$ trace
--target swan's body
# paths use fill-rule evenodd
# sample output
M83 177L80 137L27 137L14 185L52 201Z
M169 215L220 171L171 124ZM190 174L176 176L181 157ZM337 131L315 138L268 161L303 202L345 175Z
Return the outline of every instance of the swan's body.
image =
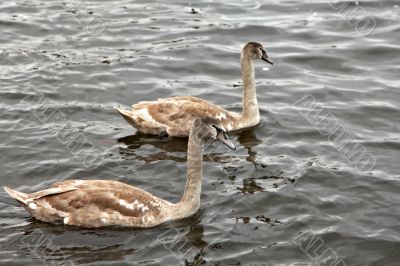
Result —
M238 114L228 111L223 108L200 98L189 96L183 96L173 97L166 99L159 99L155 101L140 102L132 106L132 110L125 110L120 108L116 108L125 119L140 132L148 134L184 137L189 135L191 125L196 117L212 117L219 120L224 127L229 131L237 130L254 126L258 124L260 119L258 104L256 94L253 59L261 59L272 64L261 44L250 42L244 46L241 56L241 67L243 86L243 109L242 114Z
M37 219L45 222L56 223L61 222L65 224L85 227L120 226L143 227L153 227L168 221L185 218L197 212L200 206L200 200L202 177L203 145L209 139L222 141L230 147L234 148L223 130L217 126L219 122L214 119L208 118L202 120L197 119L191 130L188 147L188 166L187 181L184 193L179 203L172 203L155 196L143 190L117 181L107 180L68 180L55 183L49 188L35 193L27 194L5 187L6 192L12 197L19 201L28 212Z

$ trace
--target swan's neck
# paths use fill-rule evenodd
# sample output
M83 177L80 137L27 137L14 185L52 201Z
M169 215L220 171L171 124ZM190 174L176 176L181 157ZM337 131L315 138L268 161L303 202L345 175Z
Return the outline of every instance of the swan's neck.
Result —
M179 218L187 217L197 212L200 207L200 200L202 183L203 161L203 149L204 141L200 138L197 137L196 130L192 129L189 137L188 146L187 171L187 179L185 187L184 193L181 199L177 204L177 213Z
M256 93L255 79L254 70L253 60L248 56L242 53L241 60L241 70L243 86L243 106L242 115L240 121L240 127L248 127L253 126L258 124L260 120L259 110Z

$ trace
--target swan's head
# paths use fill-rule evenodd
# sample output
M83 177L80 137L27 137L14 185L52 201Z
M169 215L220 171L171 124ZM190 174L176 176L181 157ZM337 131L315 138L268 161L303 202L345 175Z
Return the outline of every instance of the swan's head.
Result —
M266 50L260 43L254 42L248 42L244 47L242 51L242 56L247 56L254 60L259 59L260 59L271 64L272 65L274 64L268 57Z
M199 143L209 143L215 141L220 141L231 149L236 150L235 146L229 138L226 133L226 131L219 120L211 117L201 118L203 119L197 118L193 125L192 131L190 135L194 137L195 141Z

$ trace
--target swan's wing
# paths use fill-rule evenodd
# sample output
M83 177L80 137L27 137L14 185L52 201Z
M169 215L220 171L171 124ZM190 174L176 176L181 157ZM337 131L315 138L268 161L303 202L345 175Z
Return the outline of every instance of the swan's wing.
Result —
M4 187L5 191L13 198L19 201L25 209L31 213L34 217L42 221L49 222L56 222L62 219L68 215L68 214L60 210L55 209L47 203L45 199L53 195L61 195L59 194L70 192L78 189L77 187L65 186L60 187L56 187L47 189L33 193L29 194L21 192L11 189L7 187Z
M166 99L160 99L156 101L148 102L142 102L135 104L129 114L128 122L133 120L133 125L140 131L144 133L155 134L161 134L166 133L171 136L185 137L188 136L194 119L198 117L203 118L209 116L213 117L222 121L226 119L233 120L237 118L230 112L214 104L196 97L188 96L179 96Z
M74 187L77 188L101 188L118 189L122 189L120 190L127 189L125 190L134 189L139 189L124 183L118 181L112 180L85 180L71 179L53 183L51 187L52 188ZM142 191L146 194L148 192ZM150 193L147 194L151 195Z
M198 103L208 105L210 104L215 105L211 103L210 102L200 98L192 96L177 96L169 98L171 100L184 101L188 101L194 103Z
M160 214L164 208L168 207L172 204L156 197L149 193L137 188L115 181L109 181L95 180L91 181L81 180L69 180L56 183L52 188L34 193L28 194L17 192L19 197L23 199L24 207L36 218L42 221L51 222L63 222L64 224L88 227L96 227L114 225L142 227L148 227L156 225L162 222L163 218Z

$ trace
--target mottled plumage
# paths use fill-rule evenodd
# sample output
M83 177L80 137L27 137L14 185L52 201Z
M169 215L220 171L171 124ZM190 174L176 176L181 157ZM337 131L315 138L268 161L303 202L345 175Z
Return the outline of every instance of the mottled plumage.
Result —
M65 224L86 227L97 227L113 225L144 227L150 227L161 223L168 218L167 214L174 205L147 192L138 188L117 181L105 180L67 180L53 184L49 189L29 194L18 192L5 187L5 189L11 196L23 203L23 205L36 219L47 222L54 223L60 222Z
M197 117L203 118L206 117L213 117L219 120L223 127L229 131L236 127L237 120L240 116L228 111L218 106L196 97L188 96L179 96L166 99L158 99L157 101L141 102L134 105L131 111L116 108L128 122L139 130L140 132L148 134L161 135L166 134L170 136L183 137L188 136L190 131L193 120Z
M39 220L46 222L86 227L119 226L152 227L168 221L187 217L195 213L200 205L201 180L202 176L203 144L209 140L218 140L233 148L233 144L229 141L218 120L212 118L196 119L189 137L188 152L188 166L187 181L184 193L181 200L175 204L155 196L143 190L117 181L107 180L68 180L55 183L49 188L35 193L27 194L4 187L5 191L12 197L19 201L26 210L30 212L32 216Z
M253 42L244 45L241 56L241 65L243 85L243 109L242 114L237 114L229 111L219 106L199 98L190 96L179 96L166 99L160 99L153 101L140 102L132 106L132 110L127 110L120 108L115 108L127 121L139 131L146 134L165 135L180 137L185 137L189 135L191 125L196 117L212 117L220 121L227 131L232 131L250 127L258 124L260 120L254 78L254 71L253 60L257 59L261 59L272 64L261 44Z

